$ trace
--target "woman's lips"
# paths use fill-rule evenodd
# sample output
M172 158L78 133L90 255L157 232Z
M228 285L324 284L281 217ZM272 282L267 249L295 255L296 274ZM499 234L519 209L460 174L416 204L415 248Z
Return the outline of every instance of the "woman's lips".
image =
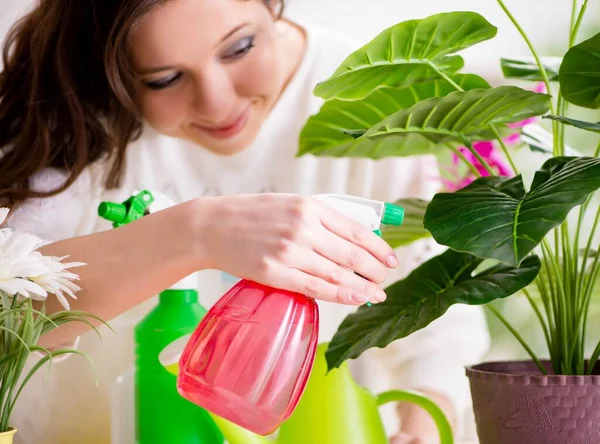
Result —
M225 139L230 138L238 134L243 130L247 123L250 113L250 107L248 107L240 115L236 120L231 123L221 127L213 128L209 127L205 127L198 125L194 125L212 137L219 139Z

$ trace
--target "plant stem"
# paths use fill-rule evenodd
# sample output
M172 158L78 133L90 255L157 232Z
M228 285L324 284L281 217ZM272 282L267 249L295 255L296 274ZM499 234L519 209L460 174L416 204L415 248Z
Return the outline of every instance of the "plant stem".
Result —
M464 89L450 78L447 74L442 71L433 63L429 61L428 66L434 70L437 74L454 88L458 91L464 92Z
M599 142L594 152L593 157L596 158L600 156L600 144Z
M450 143L446 145L466 164L466 165L476 177L482 177L481 174L473 164L466 158L462 152L451 144Z
M579 254L580 234L582 226L583 220L587 211L588 206L592 196L590 195L585 203L580 207L576 230L574 242L572 252L573 263L572 272L575 289L574 289L576 297L580 299L581 293L577 290L579 289L578 284L580 276L579 271ZM581 299L576 304L577 309L580 310ZM584 267L585 270L585 264Z
M587 375L591 375L595 366L598 361L598 359L600 356L600 342L599 342L594 350L588 363L588 367L586 373Z
M548 349L551 350L552 348L552 342L550 336L548 327L546 322L539 308L529 293L526 289L522 289L523 292L528 300L534 311L539 321L543 331Z
M595 218L590 231L588 241L584 250L579 278L579 281L577 285L577 292L582 293L584 289L584 283L586 272L587 263L592 245L594 241L596 230L600 221L600 208L598 208L596 212Z
M495 126L496 125L489 125L507 158L515 174L518 174L518 171L514 162L508 151L508 150L501 136ZM464 92L464 89L450 78L447 74L442 71L433 63L429 62L429 66L443 79L458 91ZM489 173L493 176L495 174Z
M523 38L528 46L532 54L535 59L547 89L548 94L552 95L552 91L550 82L546 71L535 49L527 35L522 28L510 11L508 9L502 0L497 0L498 3L503 10L507 16L511 21ZM551 101L550 105L552 114L556 114L555 111L554 105Z
M515 175L519 175L519 172L501 136L498 131L494 125L492 125L491 128L505 155L510 164L513 171Z
M487 305L487 307L500 321L511 333L519 342L527 352L530 356L538 368L543 374L547 374L545 367L541 363L537 356L522 337L518 332L500 313L496 308L491 305Z
M562 367L559 371L563 374L571 373L565 369L566 360L569 356L569 351L568 344L570 344L569 336L569 332L567 324L567 301L564 291L564 287L556 257L552 252L546 239L542 239L542 247L544 252L544 256L547 257L552 267L552 270L548 269L548 277L554 276L556 280L556 294L558 305L558 309L555 314L558 316L557 325L560 325L561 334L559 336L560 343L562 350L563 357L562 362Z
M469 150L477 159L480 163L486 170L489 174L491 176L495 176L494 172L486 161L481 156L473 146L472 142L465 138L463 142L465 145Z
M595 258L590 271L584 293L584 310L582 314L583 319L583 330L585 333L586 330L589 311L589 305L590 305L593 292L600 270L599 263L600 265L600 249L596 251Z
M587 8L588 0L584 0L576 21L574 26L571 27L571 30L569 44L570 49L575 43L577 36L579 30L584 16ZM577 1L573 0L573 13L574 13L576 6ZM572 22L574 17L572 16Z
M562 271L565 284L564 290L567 302L566 308L566 314L568 327L572 332L575 327L573 318L574 310L574 304L568 302L569 301L575 302L575 295L571 284L572 282L572 278L570 264L571 266L570 248L568 226L568 220L565 220L560 227L561 232L562 262L561 264L563 269Z
M565 136L565 126L560 124L555 127L553 125L553 130L556 140L555 146L556 148L556 155L560 156L564 156ZM568 103L564 99L560 93L557 101L558 115L562 116L566 116L567 107Z
M578 0L572 0L571 16L569 30L569 38L571 42L571 40L576 21L577 13L577 6Z
M548 325L551 332L555 329L553 316L554 310L554 306L555 305L551 304L552 300L551 295L548 290L544 281L542 272L541 271L535 281L535 282L543 302L548 322Z

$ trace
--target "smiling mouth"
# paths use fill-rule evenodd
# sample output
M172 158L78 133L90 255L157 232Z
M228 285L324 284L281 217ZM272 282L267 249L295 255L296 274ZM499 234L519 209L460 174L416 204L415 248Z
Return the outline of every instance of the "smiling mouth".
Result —
M206 133L212 137L219 139L225 139L230 138L240 133L245 127L249 117L251 108L249 105L235 120L222 126L218 127L205 127L200 125L194 124L194 126Z

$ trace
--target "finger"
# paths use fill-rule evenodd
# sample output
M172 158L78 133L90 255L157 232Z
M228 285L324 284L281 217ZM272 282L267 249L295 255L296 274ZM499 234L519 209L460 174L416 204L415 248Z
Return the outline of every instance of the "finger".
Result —
M332 209L321 202L316 201L320 211L320 221L325 228L350 242L363 248L383 264L390 268L396 268L398 265L398 260L393 249L382 239L373 233L365 226L345 215Z
M368 295L360 295L350 288L333 284L319 277L304 272L294 268L283 267L274 274L273 278L269 280L270 285L305 295L312 298L324 301L356 306L368 302Z
M295 254L293 261L292 266L311 275L318 277L332 284L352 289L357 295L353 296L356 302L372 302L374 303L383 302L386 298L385 292L379 288L376 284L365 278L356 274L344 267L323 256L318 254L314 251L306 249L304 254ZM363 295L369 298L365 301ZM371 260L376 261L371 255ZM366 251L365 255L370 256ZM380 265L384 270L386 268Z
M369 280L376 283L382 283L385 279L389 269L363 248L348 241L328 230L323 230L322 234L314 239L313 246L316 252L332 261L357 273Z

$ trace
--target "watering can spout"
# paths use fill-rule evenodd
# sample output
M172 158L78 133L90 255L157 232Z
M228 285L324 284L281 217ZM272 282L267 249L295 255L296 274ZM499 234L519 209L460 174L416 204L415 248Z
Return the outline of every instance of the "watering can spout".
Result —
M273 444L273 441L265 437L256 434L232 423L218 416L211 414L213 420L220 429L228 444Z

